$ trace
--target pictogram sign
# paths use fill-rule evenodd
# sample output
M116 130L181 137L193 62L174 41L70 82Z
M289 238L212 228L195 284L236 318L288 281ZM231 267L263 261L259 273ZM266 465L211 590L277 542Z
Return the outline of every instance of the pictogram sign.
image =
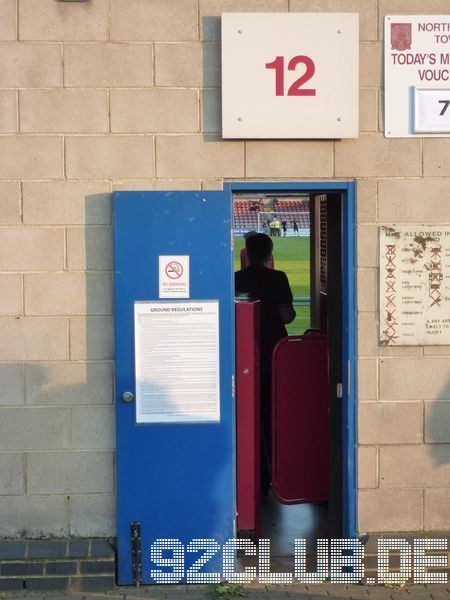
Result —
M177 261L171 261L166 265L165 269L166 275L171 279L178 279L182 276L183 272L183 267L181 263Z
M380 345L441 345L450 343L450 225L437 225L397 226L393 225L380 227Z
M159 298L189 298L190 293L189 262L189 256L159 256Z

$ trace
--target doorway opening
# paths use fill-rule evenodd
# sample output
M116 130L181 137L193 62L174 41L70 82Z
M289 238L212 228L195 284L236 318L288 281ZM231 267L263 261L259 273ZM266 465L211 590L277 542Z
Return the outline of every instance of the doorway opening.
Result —
M301 537L307 540L308 554L315 554L315 540L322 537L353 537L356 533L355 398L355 210L355 186L354 182L306 183L253 183L227 184L233 195L235 250L235 270L241 269L240 252L245 243L243 236L247 231L257 231L269 234L274 242L274 268L286 272L292 289L297 316L287 330L291 341L302 338L306 332L313 330L326 335L327 386L323 387L328 412L327 433L323 433L328 459L328 496L318 502L303 498L281 503L272 492L260 501L260 522L258 537L271 539L271 555L281 569L285 562L288 569L294 550L294 540ZM284 474L289 478L292 474L301 479L300 469L305 467L304 462L297 467L289 460L289 472ZM306 385L300 379L291 395L293 403ZM314 381L308 381L309 388L314 390ZM303 417L307 421L309 417L307 407Z

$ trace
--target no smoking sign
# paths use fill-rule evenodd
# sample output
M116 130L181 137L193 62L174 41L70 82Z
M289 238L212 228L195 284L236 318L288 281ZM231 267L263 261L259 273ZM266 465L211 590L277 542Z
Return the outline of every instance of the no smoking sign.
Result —
M181 263L177 261L172 261L168 262L165 268L166 275L171 279L174 280L178 279L182 276L184 271L183 267Z
M159 256L159 298L189 298L189 256Z

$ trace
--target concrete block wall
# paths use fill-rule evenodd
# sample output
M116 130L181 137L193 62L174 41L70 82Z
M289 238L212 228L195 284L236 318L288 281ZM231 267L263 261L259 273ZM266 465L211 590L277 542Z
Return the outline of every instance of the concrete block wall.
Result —
M442 0L334 0L91 0L82 3L51 0L2 0L0 8L0 284L0 537L110 536L115 533L111 191L115 190L221 189L225 180L307 180L358 179L359 531L450 529L450 426L450 347L380 348L377 344L378 224L450 223L450 139L386 140L382 131L382 24L384 14L449 13L447 0ZM360 13L360 139L328 141L220 141L220 14L225 11L312 12L343 10Z

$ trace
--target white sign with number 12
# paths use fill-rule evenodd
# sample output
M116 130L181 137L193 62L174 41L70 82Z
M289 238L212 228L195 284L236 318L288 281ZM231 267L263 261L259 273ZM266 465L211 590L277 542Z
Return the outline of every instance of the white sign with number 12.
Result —
M359 119L359 42L357 13L223 13L222 18L222 134L224 138L276 138L339 138L358 137Z

